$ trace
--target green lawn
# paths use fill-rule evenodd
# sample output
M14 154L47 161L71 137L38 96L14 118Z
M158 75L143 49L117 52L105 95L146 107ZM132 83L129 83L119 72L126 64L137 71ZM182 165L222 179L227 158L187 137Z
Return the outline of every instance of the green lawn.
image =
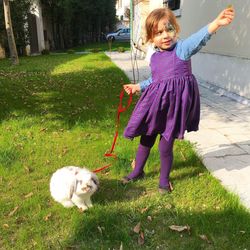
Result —
M121 115L121 127L116 149L118 160L106 159L102 156L110 147L113 140L116 110L119 99L119 94L123 83L129 80L102 52L83 55L53 55L21 58L19 66L10 66L9 60L0 60L0 188L1 192L0 209L0 249L191 249L250 249L250 215L240 204L237 197L227 192L207 171L189 143L185 141L175 142L175 158L171 179L175 189L171 194L164 196L158 195L159 159L157 143L154 147L146 167L147 178L124 187L119 184L119 179L131 170L130 164L134 157L139 140L130 141L122 138L122 132L132 110ZM93 197L94 206L85 213L80 213L77 208L67 209L51 199L49 191L49 181L52 174L56 169L67 165L86 166L91 169L96 169L110 162L114 163L109 170L98 174L101 184L100 189ZM178 232L168 229L172 225L189 225L190 231ZM140 222L140 236L132 230Z
M108 43L108 41L104 41L104 42L95 43L87 44L84 46L77 47L73 48L73 50L78 51L110 51L110 48L112 51L116 51L120 49L118 48L124 48L125 52L126 51L130 50L130 42L122 41L115 41L111 43Z

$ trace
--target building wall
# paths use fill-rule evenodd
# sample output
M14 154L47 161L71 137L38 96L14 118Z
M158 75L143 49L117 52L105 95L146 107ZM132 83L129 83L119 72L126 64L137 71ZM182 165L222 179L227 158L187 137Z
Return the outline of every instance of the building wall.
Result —
M191 34L210 22L229 4L233 4L236 12L235 20L228 26L218 31L201 51L201 52L194 56L192 60L194 74L203 80L216 85L229 91L250 99L250 48L250 0L234 0L228 1L204 0L197 2L197 0L181 0L181 15L178 19L182 30L180 36L183 38L187 37Z
M250 99L250 14L250 0L227 0L223 1L213 0L181 0L180 10L175 11L176 15L181 27L180 38L185 38L195 32L215 19L220 12L230 4L234 6L236 13L235 19L233 23L217 32L203 49L192 58L193 72L197 77L206 82L211 83L219 87L236 94ZM163 0L151 0L149 1L140 1L142 6L148 2L149 7L147 11L144 15L147 16L150 11L163 5ZM135 8L135 12L140 13L142 7L138 4ZM135 15L137 22L141 17ZM136 26L134 26L134 33L136 30ZM143 35L143 30L141 32Z
M132 0L133 2L134 8L133 13L134 11L133 28L133 39L134 41L138 41L139 39L143 39L143 43L145 43L145 21L149 13L154 9L163 7L163 0ZM147 50L146 45L142 47L145 51Z
M31 9L31 15L35 16L36 24L37 35L38 45L38 53L45 49L44 32L43 25L42 10L41 5L39 0L35 0Z
M116 16L118 17L119 21L117 24L117 29L120 28L130 27L129 26L129 19L125 17L125 12L127 8L130 8L130 0L117 0L116 7Z

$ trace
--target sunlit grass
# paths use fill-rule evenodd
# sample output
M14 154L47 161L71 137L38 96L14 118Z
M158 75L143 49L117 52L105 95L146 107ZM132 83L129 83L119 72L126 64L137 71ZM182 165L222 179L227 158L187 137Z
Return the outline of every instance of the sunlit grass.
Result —
M130 141L122 137L123 129L133 108L121 115L120 133L115 151L118 156L117 160L104 158L104 153L110 149L114 136L116 112L122 85L127 79L123 72L114 66L110 60L102 53L84 55L56 55L22 58L19 66L10 66L7 60L0 61L0 188L1 192L0 213L0 249L122 249L161 249L249 249L250 215L240 204L238 198L228 192L207 171L189 143L185 141L176 141L174 149L175 158L171 178L175 188L172 194L164 196L158 195L159 157L157 142L152 151L146 166L146 179L124 186L120 186L119 179L131 170L131 163L136 152L138 140ZM99 174L101 184L100 189L93 197L94 207L82 214L76 208L66 209L51 199L49 191L49 181L52 174L56 169L67 165L86 166L92 170L107 164L114 163L110 169ZM169 225L190 225L191 231L179 233L170 230ZM141 231L146 239L138 246L138 235L132 229L141 221ZM205 235L209 241L201 239L200 235Z

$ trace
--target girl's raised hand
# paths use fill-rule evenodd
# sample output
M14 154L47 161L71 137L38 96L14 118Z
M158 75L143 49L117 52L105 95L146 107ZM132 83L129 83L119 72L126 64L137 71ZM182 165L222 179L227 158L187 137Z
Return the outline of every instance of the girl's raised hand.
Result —
M209 24L208 29L209 33L211 34L215 32L221 27L225 26L229 24L233 21L235 14L234 8L231 6L222 11L214 21Z
M125 84L127 85L123 85L123 87L126 93L129 94L132 92L132 94L139 92L140 92L140 85L138 84Z
M214 21L215 21L215 22L219 27L228 25L229 24L233 21L235 14L234 8L231 6L228 8L224 9Z

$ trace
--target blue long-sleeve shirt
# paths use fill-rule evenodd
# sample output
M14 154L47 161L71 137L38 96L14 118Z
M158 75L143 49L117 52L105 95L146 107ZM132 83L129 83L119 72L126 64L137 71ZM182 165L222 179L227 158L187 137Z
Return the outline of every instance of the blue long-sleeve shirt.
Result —
M173 46L176 46L176 55L182 60L188 60L195 54L204 46L205 46L207 42L211 37L211 35L213 35L208 32L208 25L207 25L186 39L182 40L178 40ZM152 82L152 76L145 80L139 83L141 92L143 92Z

